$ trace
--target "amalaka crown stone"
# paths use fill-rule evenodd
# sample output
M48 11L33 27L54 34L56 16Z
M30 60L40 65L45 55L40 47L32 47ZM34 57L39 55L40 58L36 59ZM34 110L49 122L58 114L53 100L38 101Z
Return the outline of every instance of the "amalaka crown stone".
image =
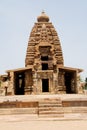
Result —
M43 11L40 16L37 17L37 21L40 22L49 22L49 18L45 13L44 11Z

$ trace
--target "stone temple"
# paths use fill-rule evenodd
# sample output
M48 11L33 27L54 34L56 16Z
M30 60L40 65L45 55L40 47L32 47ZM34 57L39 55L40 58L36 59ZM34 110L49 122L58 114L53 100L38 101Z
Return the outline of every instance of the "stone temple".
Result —
M82 69L67 67L64 66L63 52L62 51L61 44L57 33L52 23L51 24L50 19L43 11L40 16L37 17L37 21L34 25L31 31L28 43L26 54L25 63L25 67L7 71L9 80L8 83L8 85L6 91L7 95L30 95L35 94L33 95L40 94L64 94L79 93L80 91L78 77L79 73L82 72Z

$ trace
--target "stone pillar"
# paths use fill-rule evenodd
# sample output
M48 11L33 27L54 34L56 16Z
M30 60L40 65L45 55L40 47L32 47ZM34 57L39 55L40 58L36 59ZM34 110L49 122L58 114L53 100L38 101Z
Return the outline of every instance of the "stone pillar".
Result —
M81 94L84 92L83 89L82 85L81 84L80 77L81 76L77 75L77 82L76 87L77 85L76 89L76 93Z
M33 73L33 93L36 94L38 93L38 86L37 82L38 82L37 76L37 72L35 70Z
M10 75L9 79L10 78L8 82L8 90L7 90L10 94L11 92L11 96L12 95L16 94L14 93L15 89L14 80L14 72L12 71L10 72L9 73L9 77Z
M33 78L32 73L32 69L25 71L25 85L24 92L25 90L25 95L30 94L34 93L33 92L33 81L32 76Z
M54 93L56 93L58 92L58 73L53 73L53 81L54 91L53 89Z
M66 87L65 87L64 74L66 73L60 70L58 74L58 86L60 93L63 92L61 93L65 93Z

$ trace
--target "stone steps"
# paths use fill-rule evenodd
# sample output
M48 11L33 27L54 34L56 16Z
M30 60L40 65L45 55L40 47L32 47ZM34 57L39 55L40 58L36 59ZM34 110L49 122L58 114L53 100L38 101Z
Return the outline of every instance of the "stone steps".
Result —
M42 104L39 104L39 107L62 107L60 103L60 105L56 104L49 104L51 103L45 104L46 103Z
M60 111L58 112L62 111L61 107L39 107L39 110L41 111L45 110L43 111Z
M53 101L49 100L51 101L43 101L39 102L39 107L44 107L42 106L47 107L62 107L62 103L58 101Z
M64 116L64 114L55 114L49 113L51 114L40 114L39 117L42 118L63 118Z
M38 111L39 117L63 117L64 115L62 104L62 101L59 99L45 99L47 100L43 100L39 102L39 107Z
M39 115L42 114L63 114L63 111L41 111L40 110Z
M60 98L58 94L56 98L55 96L49 97L51 96L42 95L39 97L39 95L37 96L19 96L4 97L0 97L0 115L12 115L23 114L27 114L34 115L41 119L41 118L43 119L47 118L46 119L50 118L48 119L56 118L60 120L63 119L87 119L87 104L86 106L87 98L82 99L80 94L80 98L78 95L78 98L74 98L75 94L71 99L72 95L69 95L68 98L64 99ZM14 104L18 103L17 104L17 105ZM42 97L41 96L43 96L43 99Z

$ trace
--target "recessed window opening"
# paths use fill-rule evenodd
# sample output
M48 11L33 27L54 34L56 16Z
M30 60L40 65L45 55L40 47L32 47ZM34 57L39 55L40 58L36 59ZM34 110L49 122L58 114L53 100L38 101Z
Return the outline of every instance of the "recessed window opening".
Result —
M48 56L41 56L41 60L44 61L48 61Z
M48 70L48 64L46 63L42 63L42 70Z

